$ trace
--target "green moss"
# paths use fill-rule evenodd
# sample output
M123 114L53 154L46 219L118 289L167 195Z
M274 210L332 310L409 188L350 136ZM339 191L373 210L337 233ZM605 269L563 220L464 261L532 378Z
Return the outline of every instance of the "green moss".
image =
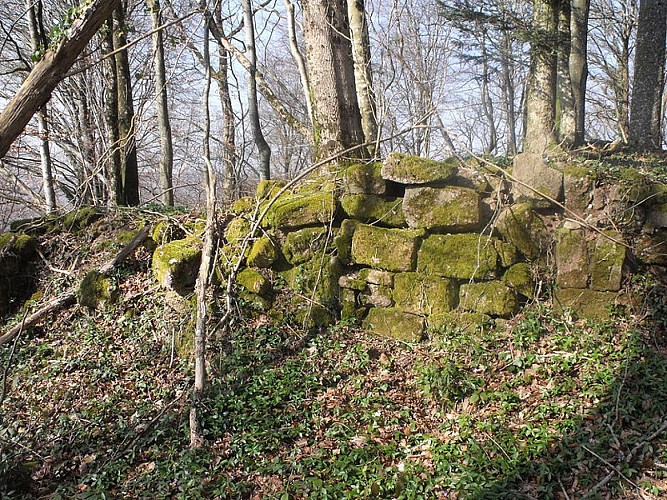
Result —
M457 329L468 330L475 330L491 323L491 317L485 314L468 312L454 311L444 313L431 315L427 319L428 328L429 332L434 333L437 331Z
M35 238L26 234L14 233L4 233L0 235L0 255L13 255L23 260L31 258L35 251L37 242Z
M600 291L617 291L621 288L623 276L623 270L626 260L627 252L624 246L607 238L602 235L598 235L596 241L591 264L591 288ZM606 231L606 235L618 241L622 241L622 235L613 231Z
M65 215L62 220L62 229L69 231L76 231L85 228L98 220L104 215L97 207L83 207L72 211Z
M460 297L460 306L462 310L506 318L508 318L515 314L519 305L516 293L509 287L505 284L497 281L465 284L461 286Z
M287 261L293 265L297 265L307 261L317 256L321 256L322 252L327 250L328 229L321 227L316 228L305 228L288 234L282 248L283 253Z
M343 289L341 292L341 320L361 320L363 316L363 310L357 300L357 294L354 290L348 289Z
M515 245L501 241L501 240L494 239L494 246L498 254L500 261L500 265L505 268L509 267L516 263L519 258L518 251Z
M169 221L164 220L158 223L151 234L151 238L155 243L159 245L185 237L185 232L180 226Z
M382 163L377 162L366 164L354 164L348 167L344 173L344 178L345 192L349 194L356 194L383 195L386 191L386 182L381 175Z
M555 292L554 299L554 309L559 313L566 309L572 310L577 317L593 320L606 320L610 319L613 310L619 302L619 294L611 292L604 292L587 289L560 289Z
M321 305L311 304L311 305L298 308L295 313L295 318L297 325L303 327L308 330L317 329L329 326L334 323L335 318L329 310Z
M530 265L526 263L517 263L509 268L502 277L502 281L504 282L517 292L525 297L529 298L533 297L535 289Z
M434 274L447 277L461 279L488 279L496 276L498 267L498 254L495 248L495 239L477 234L457 234L453 235L432 235L425 239L418 253L417 271L427 274Z
M412 272L410 273L399 273L394 276L394 290L393 297L396 307L408 312L418 314L438 314L448 312L456 307L458 296L458 288L452 280L439 277Z
M363 224L357 224L352 239L352 260L357 264L366 265L378 269L382 269L390 271L414 271L418 245L426 232L420 230L394 229L380 228Z
M224 233L225 239L229 244L234 245L238 244L244 240L249 234L251 230L251 222L244 217L236 217L230 221L226 228Z
M256 198L259 200L269 200L276 196L280 191L286 185L284 181L278 180L263 180L258 183L256 190Z
M349 274L341 276L339 280L339 284L342 288L351 290L362 291L366 288L368 283L364 279L360 279L358 273Z
M530 260L537 259L542 253L546 251L549 244L548 232L541 217L534 211L529 203L522 203L513 206L504 211L499 218L497 226L498 230L506 241L514 244L524 256Z
M287 229L294 229L312 225L328 224L333 218L335 214L337 206L337 202L332 192L319 192L309 195L297 195L282 197L275 202L268 210L262 222L265 227Z
M363 327L367 330L371 331L379 335L409 342L417 342L422 339L424 332L424 319L419 316L405 312L399 309L393 308L372 308L363 322Z
M87 273L82 280L77 290L76 296L80 305L96 310L99 306L112 301L115 294L115 288L111 280L100 272L94 270Z
M272 292L272 288L269 280L258 271L250 268L245 268L237 274L236 282L248 291L264 298L268 298Z
M280 273L290 287L297 292L310 298L315 290L314 297L315 301L332 310L337 310L339 306L340 290L339 279L342 273L342 267L337 258L327 258L323 259L317 258L306 262L289 270Z
M581 179L589 177L591 174L591 170L587 168L576 165L568 164L563 168L563 174L575 178L579 178Z
M263 236L254 242L247 256L247 264L252 267L269 268L280 256L279 251L271 239L267 236Z
M237 199L232 205L232 211L237 215L248 215L252 213L255 209L257 205L256 199L251 196L247 196Z
M455 175L458 169L458 160L454 158L441 162L430 159L396 153L392 153L387 157L381 171L383 178L392 181L404 184L420 184L446 181Z
M166 288L172 289L181 294L186 294L192 291L198 272L201 255L202 240L195 235L184 239L167 243L158 247L153 254L152 268L157 281Z
M352 260L351 252L352 244L352 239L357 222L353 220L347 219L342 222L338 235L334 238L333 242L337 252L338 259L345 265L349 265Z
M351 218L367 223L379 223L380 225L394 227L405 227L406 221L402 206L402 199L386 200L380 196L363 194L346 195L341 198L341 206L346 215Z
M455 232L474 231L479 228L481 221L481 197L475 190L463 187L455 187L447 186L442 188L422 187L410 187L406 189L403 205L403 209L408 225L414 228L424 228L447 232Z

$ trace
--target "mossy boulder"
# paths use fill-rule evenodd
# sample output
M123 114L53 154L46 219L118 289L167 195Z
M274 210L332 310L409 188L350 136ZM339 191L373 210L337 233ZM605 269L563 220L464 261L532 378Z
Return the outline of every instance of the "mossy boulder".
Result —
M411 314L396 308L371 308L362 324L365 329L379 335L409 342L418 342L423 338L424 330L424 319L418 315Z
M232 210L234 214L241 215L247 215L252 214L258 204L255 198L251 196L246 196L238 199L232 205Z
M522 254L529 260L534 260L541 256L546 251L549 246L549 235L543 220L539 214L533 210L530 204L526 203L520 203L507 208L500 214L497 224L497 229L505 240L515 245Z
M258 184L256 190L256 198L259 200L269 200L276 196L280 191L286 185L284 181L278 180L261 180Z
M446 161L442 162L420 157L407 155L398 153L392 153L386 159L381 169L381 174L383 179L403 184L421 184L445 182L454 176L458 170L458 160L452 157Z
M397 273L394 278L394 291L393 296L396 307L408 312L427 315L445 313L450 311L456 307L458 298L458 288L453 280L436 276L422 274L415 272L409 273Z
M469 312L454 311L443 313L430 315L427 319L427 327L430 332L441 330L451 330L455 329L468 330L473 330L482 327L491 323L491 317L485 314Z
M537 207L549 207L553 203L546 198L542 197L537 193L546 195L547 197L557 201L562 201L563 197L563 172L553 167L546 163L540 154L530 153L522 153L517 155L514 159L512 175L520 182L515 183L512 190L515 194L515 200L520 202L527 201ZM531 186L532 190L525 186Z
M182 239L186 236L183 228L179 225L167 220L163 220L156 224L151 234L151 238L155 244L160 245L175 240Z
M619 242L622 241L622 235L613 231L608 231L603 235L597 236L591 262L591 288L598 291L617 291L621 289L624 268L626 261L627 254L626 247Z
M326 257L325 259L317 258L313 259L286 271L280 273L290 288L310 299L311 297L318 303L331 310L337 310L339 306L340 292L339 278L342 274L343 269L341 263L335 258Z
M430 274L459 279L487 279L496 277L498 269L498 254L495 248L494 239L478 234L456 234L452 235L432 235L424 240L418 253L417 264L417 271L426 274Z
M229 222L225 229L224 234L225 240L232 245L237 245L247 237L251 230L251 223L246 217L236 217Z
M519 304L516 292L506 284L498 281L491 281L480 283L471 283L462 285L460 292L460 306L462 310L506 318L510 317L518 311Z
M30 235L15 233L5 233L0 235L0 316L15 310L18 304L32 295L34 284L34 277L32 260L36 252L37 240Z
M554 307L557 312L561 312L567 309L572 310L577 317L598 321L610 319L614 309L621 303L619 294L612 292L597 291L589 289L558 289L554 295Z
M353 195L357 194L376 195L384 195L386 192L386 182L382 177L381 173L382 163L377 162L366 164L354 164L348 167L344 173L344 188L346 193Z
M359 300L362 305L372 307L386 308L390 307L394 304L392 288L382 285L367 283L366 287L359 293Z
M504 274L501 280L508 285L519 294L529 298L533 297L535 292L535 285L532 274L530 265L526 263L517 263L509 268Z
M269 228L296 229L308 226L327 224L334 218L337 207L337 201L332 191L323 191L305 195L301 194L289 196L282 196L270 207L262 221L262 225Z
M290 264L295 265L301 264L321 254L327 249L327 244L330 237L328 234L328 229L324 227L318 227L314 228L305 228L288 234L282 247L282 251L286 259Z
M446 186L441 188L423 187L407 187L403 201L403 210L408 226L414 228L424 228L438 231L457 232L473 231L478 229L482 220L480 195L472 189L461 187Z
M347 265L351 264L352 260L352 238L358 222L351 219L347 219L342 222L339 230L333 241L337 254L338 258L342 264Z
M351 254L354 263L388 271L414 271L418 246L425 232L419 230L389 229L362 224L358 224L353 234Z
M262 236L254 242L247 256L247 264L252 267L267 268L271 267L280 257L279 250L272 240L272 239L267 236Z
M98 271L95 270L87 272L81 281L76 292L77 301L81 305L90 309L95 309L108 303L113 302L117 290L111 279Z
M513 265L518 262L519 258L518 250L514 244L505 242L501 240L493 239L494 246L498 254L501 266L505 268L509 267Z
M62 229L68 231L73 232L87 227L103 217L104 213L97 207L81 207L70 212L64 215L62 219Z
M557 271L556 282L561 288L587 288L590 277L590 268L588 250L585 231L582 228L565 226L558 229L556 240L556 255L555 255Z
M358 271L359 278L367 283L385 286L389 287L393 287L394 283L394 278L395 274L390 272L369 268L365 268Z
M367 223L378 224L383 226L396 227L405 227L406 222L401 199L387 200L379 196L363 194L355 194L341 197L341 206L347 217Z
M152 269L157 281L164 287L184 295L192 292L197 276L201 259L201 253L202 239L196 236L191 236L181 240L176 240L159 246L153 254Z
M236 280L237 283L247 291L253 293L267 299L271 295L272 291L271 283L263 274L256 270L251 268L245 268L238 273Z

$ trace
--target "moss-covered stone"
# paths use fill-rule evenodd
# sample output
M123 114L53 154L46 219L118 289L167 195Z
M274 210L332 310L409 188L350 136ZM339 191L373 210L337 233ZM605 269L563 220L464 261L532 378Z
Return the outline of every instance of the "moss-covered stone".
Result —
M87 227L103 217L103 214L99 208L87 206L89 207L82 207L65 214L62 219L62 229L73 232Z
M510 207L503 211L498 218L497 229L506 241L514 244L523 255L530 260L537 259L542 253L546 251L549 245L549 235L543 220L539 214L533 210L530 204L526 203L521 203Z
M351 255L354 263L391 271L414 271L418 245L425 232L417 230L391 229L380 228L363 224L358 224L353 234Z
M236 280L236 282L249 292L256 294L264 298L268 298L272 292L272 288L268 279L257 270L250 268L245 268L238 273Z
M272 228L291 229L296 229L312 225L317 225L328 224L334 217L337 207L337 202L333 192L329 191L323 191L307 195L297 195L281 197L270 207L262 221L263 226Z
M163 220L156 224L151 234L151 240L158 245L170 242L175 240L182 239L186 236L184 230L179 225L167 220Z
M370 307L380 307L387 308L393 306L393 296L392 289L387 286L367 283L367 285L359 295L359 300L362 305Z
M667 203L663 203L659 204L652 204L648 210L647 217L647 222L651 228L659 229L663 229L667 228Z
M81 281L77 290L76 295L78 303L83 306L91 309L95 309L113 301L116 289L111 279L98 271L95 270L87 272Z
M654 234L642 234L636 241L633 249L636 255L643 264L667 266L667 231L662 231Z
M360 279L359 274L356 272L343 275L339 278L339 284L341 288L352 290L361 291L365 289L367 285L367 281Z
M408 226L414 228L423 228L441 231L461 232L478 230L481 222L481 199L478 193L472 189L461 187L446 186L441 188L423 187L408 187L405 192L405 196L403 200L403 210Z
M357 298L357 292L351 289L341 289L341 320L345 321L348 320L358 320L362 319L361 308Z
M192 292L197 275L201 258L201 248L202 242L200 238L195 235L181 240L176 240L159 246L153 254L152 269L157 280L163 287L174 290L179 293L184 295Z
M426 274L433 274L446 277L461 279L487 279L496 277L498 268L498 257L493 238L477 234L456 234L452 235L432 235L425 239L418 253L417 266L417 271Z
M246 196L238 199L232 205L232 210L235 214L240 215L248 215L254 212L257 205L257 202L255 198L251 196Z
M246 290L241 290L239 293L239 298L243 301L244 309L246 310L250 309L256 311L265 312L271 309L272 303L270 299L254 293L250 292Z
M278 180L263 180L258 183L256 190L256 198L259 200L269 200L276 196L280 191L286 185L284 181Z
M515 194L515 200L520 202L527 201L532 205L538 207L548 207L552 205L552 202L536 193L533 189L542 194L554 200L559 201L563 200L563 173L545 162L541 155L533 153L520 153L514 159L512 175L520 182L515 183L512 190ZM529 185L532 189L525 187Z
M394 283L394 273L389 272L370 268L365 268L358 271L359 278L367 283L385 286L389 287L393 287Z
M565 207L581 217L592 202L593 188L593 179L587 168L569 165L564 168L564 177L563 181L564 187Z
M427 319L427 329L432 332L436 330L450 329L474 330L478 328L483 327L491 323L491 317L485 314L469 312L455 311L431 315Z
M351 248L352 250L352 239L357 223L356 221L349 219L345 219L341 224L340 230L334 240L334 246L335 246L338 258L342 264L349 265L352 261Z
M595 242L595 247L591 262L591 288L598 291L617 291L621 288L623 276L623 272L627 254L626 247L602 235L598 235ZM622 241L622 235L613 231L608 231L604 234L617 241Z
M498 316L504 318L508 318L517 312L519 305L518 299L515 291L505 284L497 281L489 281L491 282L465 284L461 286L460 295L460 306L462 310L475 312L492 316Z
M26 234L10 233L0 234L0 315L4 315L17 309L18 304L32 295L35 282L32 260L36 252L36 239Z
M418 314L439 314L448 312L456 307L458 298L458 288L452 279L412 272L410 273L397 273L394 278L394 291L393 296L396 307L408 312Z
M405 227L406 223L406 219L403 211L401 199L387 200L379 196L363 194L358 194L354 195L346 195L341 198L341 206L346 215L350 218L369 223L392 227Z
M586 289L560 289L555 292L554 299L554 309L559 313L566 309L570 309L580 318L584 318L597 321L610 319L614 308L618 306L619 302L619 294L612 292L605 292Z
M234 245L238 244L249 235L252 226L250 221L244 217L236 217L229 222L224 232L225 239L229 244Z
M271 267L280 257L279 250L273 242L268 236L262 236L254 242L247 256L247 264L252 267L267 268Z
M408 313L396 308L372 308L363 322L363 326L366 330L371 331L379 335L409 342L417 342L422 339L424 332L424 320L422 317Z
M313 299L327 308L333 310L337 310L339 306L340 290L339 279L342 274L342 266L338 259L328 257L323 259L317 258L306 262L289 270L280 273L290 288L303 295Z
M335 318L329 309L317 304L312 304L298 308L295 312L295 318L297 325L308 330L323 328L329 326L334 323Z
M556 263L557 271L556 282L562 288L586 288L590 278L590 268L586 236L585 231L581 228L560 227L557 232L556 245Z
M500 261L500 265L505 268L509 267L513 265L518 262L519 258L518 250L514 244L508 243L494 238L494 246L498 254Z
M382 163L377 162L368 164L354 164L348 167L344 173L344 188L346 193L351 194L384 195L386 191L386 182L382 177L381 173Z
M502 277L502 281L508 285L514 290L525 297L530 298L534 296L535 290L535 286L530 265L526 263L517 263L509 268Z
M436 161L430 159L396 153L393 153L388 156L383 165L381 171L382 178L402 184L423 184L430 183L445 182L456 174L458 169L458 160L455 158L451 158L443 162Z
M293 265L298 265L322 254L326 249L329 237L327 228L320 227L314 228L305 228L288 234L282 248L283 253L287 261Z

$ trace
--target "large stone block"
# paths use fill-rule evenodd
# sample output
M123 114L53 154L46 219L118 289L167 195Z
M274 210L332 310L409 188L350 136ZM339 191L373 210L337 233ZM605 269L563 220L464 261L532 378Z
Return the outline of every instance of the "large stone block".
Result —
M391 227L406 227L406 222L401 199L388 200L376 195L357 194L355 195L346 195L341 198L341 206L346 215L351 218L367 223L378 224Z
M593 201L594 184L592 178L589 174L588 169L572 166L567 166L564 170L564 175L563 179L565 204L566 208L578 215L583 215L586 210Z
M351 257L354 263L388 271L414 271L418 245L424 235L424 231L400 229L387 229L358 223L352 237Z
M427 326L429 330L450 329L475 330L491 323L491 317L485 314L457 311L453 311L445 313L437 314L428 316L427 321Z
M410 227L432 229L442 231L462 232L477 230L482 222L480 196L475 190L467 188L447 186L442 188L422 187L407 187L403 201L403 210L407 222Z
M281 197L270 207L262 221L262 225L270 228L295 229L311 225L328 224L334 216L337 208L337 201L332 191L325 191L312 194L300 194Z
M460 295L460 307L462 310L506 318L510 317L517 312L519 305L518 299L515 291L505 284L497 281L465 284L461 286Z
M418 253L417 264L417 271L427 274L433 274L446 277L461 279L487 279L496 277L499 258L494 243L494 238L476 234L456 234L452 235L432 235L425 239Z
M311 259L317 255L321 255L328 243L328 232L326 228L322 227L316 228L305 228L288 234L282 247L283 254L288 262L294 265L298 265Z
M598 235L595 243L595 247L591 262L591 288L598 291L616 291L620 290L622 284L623 274L627 254L625 246L615 241L622 242L622 237L618 232L609 231L605 234L615 240L613 241L603 235Z
M280 256L279 251L271 239L267 236L263 236L254 242L247 256L247 264L252 267L267 268L271 267L275 261L279 259Z
M572 310L578 317L594 320L606 320L610 318L613 310L620 302L618 293L598 291L587 289L560 289L555 292L554 301L554 308L558 312L568 309Z
M192 292L198 273L201 257L201 238L193 236L184 239L172 241L158 247L153 254L152 269L157 280L163 287L173 290L182 295Z
M394 301L397 307L407 312L430 315L449 312L457 306L458 288L453 280L414 272L415 273L399 273L394 276Z
M384 179L403 184L425 184L430 183L445 182L456 174L458 169L458 160L454 158L449 159L445 162L441 162L415 156L411 156L397 153L393 153L388 156L383 165L381 170L381 174Z
M538 194L539 193L557 201L562 201L563 197L563 173L547 164L544 160L541 155L533 153L520 153L514 159L514 164L512 174L521 183L515 182L513 186L516 201L528 201L535 206L544 207L552 206L552 203ZM526 185L532 187L536 192L526 187Z
M344 184L345 192L349 194L385 195L386 191L386 182L382 177L381 172L382 164L378 162L369 164L356 164L352 165L345 170L344 177Z
M338 259L334 258L314 258L289 270L280 273L290 287L297 292L309 298L313 298L318 303L330 309L335 310L339 308L340 294L340 289L339 280L342 274L342 266Z
M502 277L502 281L505 283L518 293L528 298L533 298L535 291L535 285L530 265L526 263L517 263L509 268Z
M530 260L537 259L542 253L546 251L549 245L549 235L545 225L540 215L532 209L531 205L527 203L521 203L509 207L502 212L499 217L497 223L497 229L506 241L513 243L524 256Z
M581 227L572 228L565 226L558 229L556 241L556 253L555 257L557 270L556 281L561 288L587 288L590 276L590 268L588 250L585 231Z
M424 331L424 320L422 317L408 313L396 308L372 308L363 322L363 327L368 330L380 335L405 341L412 342L417 342L422 339Z

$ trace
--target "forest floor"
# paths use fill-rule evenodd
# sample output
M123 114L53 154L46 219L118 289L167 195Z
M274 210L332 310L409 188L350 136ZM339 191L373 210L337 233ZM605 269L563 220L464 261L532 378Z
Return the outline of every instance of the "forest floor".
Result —
M667 308L664 285L645 277L635 280L645 296L641 315L594 324L551 312L547 303L535 303L514 319L483 329L430 331L429 339L416 345L375 337L348 323L320 331L304 331L294 324L273 325L261 312L238 314L227 334L209 338L209 386L203 411L206 447L191 451L187 430L193 363L180 347L190 329L191 313L178 309L151 276L149 251L142 247L113 274L116 300L94 311L78 305L58 313L0 349L0 373L4 399L0 405L0 497L9 499L44 498L151 498L302 499L309 498L489 498L656 498L667 495ZM42 237L41 289L45 300L76 284L84 269L93 268L119 250L112 236L135 226L141 219L123 212L78 233L65 231Z

